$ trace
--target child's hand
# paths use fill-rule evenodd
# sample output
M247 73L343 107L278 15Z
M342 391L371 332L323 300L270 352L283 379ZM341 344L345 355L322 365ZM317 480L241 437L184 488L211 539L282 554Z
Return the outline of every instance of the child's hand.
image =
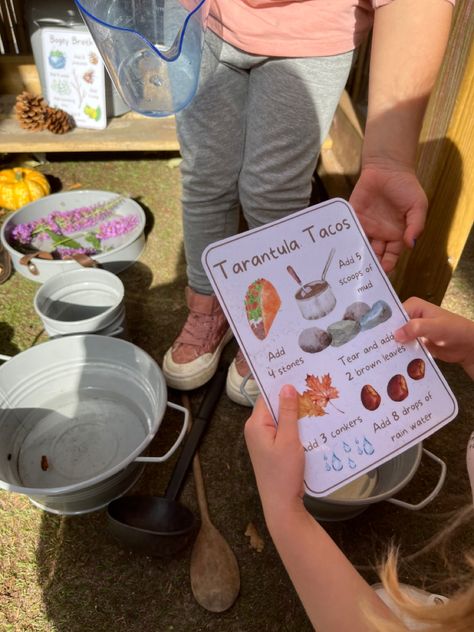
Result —
M461 364L468 374L474 378L474 322L443 309L419 298L413 297L404 302L404 306L411 320L405 325L394 332L395 340L401 343L420 338L434 357L446 362L453 362Z
M273 419L264 402L263 398L259 398L252 414L245 426L245 437L264 510L268 518L269 514L281 517L286 512L294 509L298 511L304 508L302 501L304 490L303 484L304 470L304 450L299 438L298 429L298 403L297 392L293 386L285 385L280 392L278 429L276 428Z

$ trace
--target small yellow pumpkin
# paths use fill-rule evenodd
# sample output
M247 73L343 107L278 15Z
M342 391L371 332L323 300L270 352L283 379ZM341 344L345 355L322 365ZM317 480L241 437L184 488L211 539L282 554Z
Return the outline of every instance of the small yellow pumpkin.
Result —
M17 210L26 204L49 194L51 189L48 181L42 173L30 168L15 167L15 168L0 170L0 206L10 210Z

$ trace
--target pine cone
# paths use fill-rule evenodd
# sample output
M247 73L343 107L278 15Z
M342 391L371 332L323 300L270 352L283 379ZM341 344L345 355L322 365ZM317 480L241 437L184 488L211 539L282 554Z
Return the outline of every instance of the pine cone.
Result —
M45 100L40 96L36 96L26 91L25 91L16 97L15 113L21 127L31 131L40 131L46 128L47 110L48 106Z
M71 116L66 112L58 108L48 107L47 109L46 128L53 133L58 134L63 134L69 132L74 126L73 120Z

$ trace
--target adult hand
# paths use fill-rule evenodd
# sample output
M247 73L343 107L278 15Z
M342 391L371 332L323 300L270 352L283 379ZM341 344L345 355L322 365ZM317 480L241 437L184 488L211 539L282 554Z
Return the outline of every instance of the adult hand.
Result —
M474 378L474 322L463 317L452 313L417 297L413 297L404 302L404 306L410 318L409 322L394 332L395 341L402 343L420 338L434 357L446 362L460 363L468 373Z
M298 431L298 396L294 386L286 385L280 390L278 427L276 427L272 416L262 397L258 399L252 414L246 423L244 433L264 510L268 518L268 512L280 517L286 512L294 509L298 511L304 508L302 501L304 490L303 484L304 472L304 449L300 441Z
M387 273L393 270L405 245L411 249L424 228L428 205L427 198L415 174L411 171L385 165L371 164L364 166L349 201L355 210L360 221L383 268Z

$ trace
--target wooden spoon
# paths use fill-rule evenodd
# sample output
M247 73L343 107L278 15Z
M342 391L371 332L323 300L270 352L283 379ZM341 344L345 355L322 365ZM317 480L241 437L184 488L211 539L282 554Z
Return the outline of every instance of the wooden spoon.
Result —
M193 460L193 471L201 520L201 527L192 549L190 572L192 592L197 602L204 608L212 612L223 612L232 606L240 592L240 574L237 560L228 543L211 521L209 515L201 467L198 453L196 453Z
M192 550L190 568L191 589L196 600L202 607L212 612L223 612L232 606L240 592L240 574L237 560L227 541L213 524L210 519L203 478L198 452L196 452L193 461L193 471L197 497L201 520L201 526ZM186 407L190 411L189 400L186 396L182 396Z

